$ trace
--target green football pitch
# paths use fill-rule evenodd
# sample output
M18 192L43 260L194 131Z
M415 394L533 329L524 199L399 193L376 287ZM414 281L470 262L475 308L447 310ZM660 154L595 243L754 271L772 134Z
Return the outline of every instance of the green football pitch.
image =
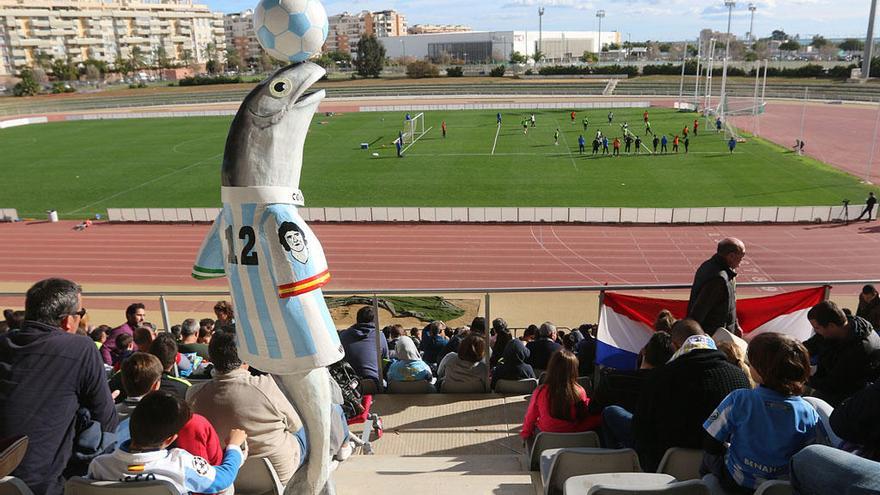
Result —
M426 133L406 150L404 158L397 158L393 141L404 127L404 112L316 114L306 144L301 186L308 206L542 206L677 207L835 205L843 198L863 198L869 189L853 177L824 164L759 139L748 139L729 154L725 140L701 119L699 136L690 136L690 153L653 154L643 148L639 155L591 156L590 143L597 130L610 137L622 136L621 123L628 122L631 131L643 136L642 109L615 109L613 123L608 124L607 109L577 110L576 121L570 122L569 110L536 111L536 126L524 134L521 122L530 112L505 109L501 129L496 126L495 111L426 111ZM43 217L45 209L56 209L65 218L84 218L114 207L219 207L219 170L230 117L62 122L0 130L4 191L0 207L14 207L25 217ZM693 122L694 115L652 107L649 117L655 132L671 137ZM576 141L582 132L587 140L587 152L580 155ZM441 137L441 121L448 125L448 137ZM585 133L581 121L586 116L590 123ZM554 144L554 131L560 130L559 144ZM370 150L361 150L361 143L370 143Z

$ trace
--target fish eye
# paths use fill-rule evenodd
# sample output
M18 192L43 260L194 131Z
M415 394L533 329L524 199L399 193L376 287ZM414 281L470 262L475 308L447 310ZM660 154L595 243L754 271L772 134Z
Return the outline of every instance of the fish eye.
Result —
M292 90L293 86L290 80L286 78L279 78L274 80L270 84L270 94L275 97L280 98L285 96L289 94Z

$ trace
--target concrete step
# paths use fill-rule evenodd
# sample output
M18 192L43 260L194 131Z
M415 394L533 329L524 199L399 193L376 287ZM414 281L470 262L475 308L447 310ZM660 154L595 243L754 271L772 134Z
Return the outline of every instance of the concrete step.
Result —
M481 494L504 495L537 495L531 473L523 469L521 457L516 455L409 456L387 455L356 455L341 464L334 475L337 493L345 495L413 495L462 495Z

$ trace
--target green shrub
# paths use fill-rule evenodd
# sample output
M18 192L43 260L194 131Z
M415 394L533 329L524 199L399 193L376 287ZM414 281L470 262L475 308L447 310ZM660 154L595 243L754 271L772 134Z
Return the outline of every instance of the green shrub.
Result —
M188 77L184 78L179 81L179 86L217 85L218 84L234 84L242 82L240 77L236 76L224 76L214 76L210 77L202 76Z
M463 67L458 66L456 67L451 67L447 69L447 76L450 77L463 77Z
M433 78L439 76L439 70L437 66L427 61L415 61L408 64L407 65L406 73L409 78L417 79L424 78Z
M490 72L490 76L493 77L503 77L506 71L506 67L503 65L497 65L497 66L493 68Z

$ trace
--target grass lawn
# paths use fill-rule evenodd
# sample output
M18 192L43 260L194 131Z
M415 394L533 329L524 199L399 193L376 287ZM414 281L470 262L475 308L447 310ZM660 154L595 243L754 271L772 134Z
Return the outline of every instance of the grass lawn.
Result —
M690 139L690 153L655 155L649 153L611 158L590 156L590 142L597 129L610 137L623 136L619 125L627 120L632 131L643 136L642 109L615 110L614 124L607 124L607 110L578 111L573 125L567 111L537 111L537 126L524 135L520 122L528 113L504 110L501 131L495 126L495 111L427 111L428 132L399 159L392 144L403 124L403 112L361 113L315 117L306 145L301 187L308 206L602 206L669 207L835 205L843 198L864 198L868 188L853 177L807 157L799 157L782 148L761 140L749 139L729 155L724 139L710 131L701 119L699 135ZM23 217L42 217L45 209L57 209L63 218L80 218L106 212L107 207L182 207L219 206L219 168L230 118L179 118L55 123L0 130L4 191L0 206L16 208ZM670 136L691 122L695 116L664 109L649 109L653 130ZM589 119L587 154L580 155L576 146L585 114ZM441 138L440 122L446 120L449 137ZM561 132L558 146L554 145L553 134L557 126ZM359 149L362 142L372 143L369 152Z

